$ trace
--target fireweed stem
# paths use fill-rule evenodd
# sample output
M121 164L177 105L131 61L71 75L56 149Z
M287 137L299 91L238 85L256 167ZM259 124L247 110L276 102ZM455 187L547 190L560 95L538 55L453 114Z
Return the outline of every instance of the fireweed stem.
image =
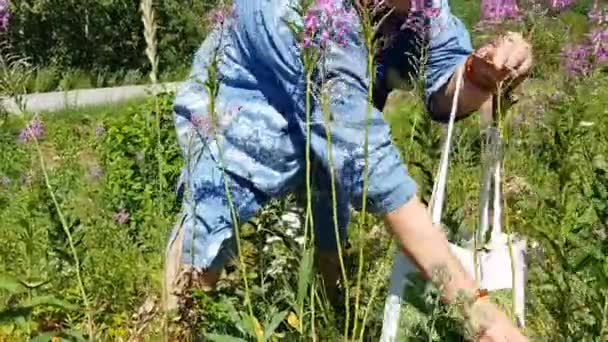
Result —
M91 308L86 292L81 271L80 261L75 246L74 241L62 211L56 197L51 184L46 167L42 151L39 144L38 140L33 132L30 131L30 135L33 139L35 145L43 175L45 180L45 184L50 195L58 215L60 222L68 240L70 251L74 260L75 266L76 277L82 299L85 307L87 319L89 339L90 341L94 341L94 333L93 320Z
M332 197L332 210L334 230L341 273L343 281L343 286L345 293L345 301L347 329L350 316L350 311L348 303L350 296L350 289L346 272L346 268L344 263L343 248L340 238L337 207L337 195L332 148L331 117L332 113L330 111L328 100L327 98L328 94L323 94L323 109L325 113L326 131L327 139L328 157L331 187ZM329 285L333 286L336 284L331 284ZM345 336L346 336L347 331L346 329Z
M306 118L306 146L305 150L306 166L306 203L305 226L304 236L305 240L303 247L303 253L310 253L310 248L309 244L311 240L314 242L314 236L309 240L308 236L310 231L311 235L314 234L314 220L312 214L312 197L311 164L311 148L310 144L311 130L311 109L312 77L313 69L308 67L306 74L305 112ZM304 303L301 301L299 310L302 314ZM300 331L303 331L303 320L300 320ZM307 260L306 255L303 260Z
M498 127L499 138L500 144L502 144L499 162L496 167L503 169L499 171L504 175L500 179L500 184L495 184L495 191L499 191L502 192L504 180L504 176L506 173L507 164L505 159L507 143L509 136L508 128L503 117L502 108L502 83L499 88L496 104ZM515 258L513 250L512 233L509 222L508 210L506 196L502 196L502 207L500 213L504 215L505 219L505 231L507 235L507 246L510 258L512 279L512 288L511 290L512 298L511 302L512 316L516 318L516 296L517 282L516 275Z
M216 112L216 100L219 90L219 70L218 66L221 60L220 51L223 45L224 23L222 23L222 29L219 34L220 40L217 47L214 51L212 60L208 70L209 74L209 82L207 82L208 91L210 95L209 100L209 114L211 117L211 128L214 140L218 150L218 156L219 166L222 171L224 180L224 186L228 203L230 208L231 216L233 223L237 252L239 259L240 272L243 279L245 290L245 301L251 321L255 317L253 311L250 294L250 290L247 277L246 264L244 260L240 238L240 227L238 217L230 190L229 178L225 171L225 166L223 150L219 141L219 137L217 130L221 128L219 124L219 119Z
M374 56L375 58L374 34L375 30L371 22L369 10L363 9L361 12L361 20L363 32L363 36L367 49L367 74L369 78L368 85L367 104L364 143L364 159L363 182L363 188L361 212L361 218L359 226L359 235L363 236L367 221L366 218L368 189L369 147L369 125L373 108L373 87L375 79ZM355 298L355 316L353 328L353 337L357 334L358 319L359 313L359 305L361 293L361 283L363 270L364 258L363 250L364 244L360 242L359 247L358 267Z

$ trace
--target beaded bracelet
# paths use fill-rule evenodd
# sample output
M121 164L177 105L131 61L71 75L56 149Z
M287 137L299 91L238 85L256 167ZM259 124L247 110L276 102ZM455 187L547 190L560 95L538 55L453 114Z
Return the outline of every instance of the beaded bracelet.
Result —
M489 296L489 291L486 289L476 289L473 294L472 299L470 306L471 307L481 300L485 300L490 297ZM466 319L469 313L465 310L463 313Z
M489 291L485 289L478 289L474 292L473 299L473 305L478 302L478 301L487 299L489 296ZM477 341L485 334L486 330L485 328L481 327L474 333L473 340ZM467 316L465 313L465 317Z
M485 299L489 297L489 291L486 289L477 289L474 294L473 299L473 303L475 303L479 300Z

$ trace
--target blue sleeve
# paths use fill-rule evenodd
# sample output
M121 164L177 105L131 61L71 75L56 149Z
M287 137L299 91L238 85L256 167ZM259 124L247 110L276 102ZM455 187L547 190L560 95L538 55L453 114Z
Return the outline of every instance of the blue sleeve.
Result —
M447 82L458 67L464 63L473 50L469 33L461 20L456 17L452 14L447 0L441 0L441 9L438 15L430 19L430 24L428 54L425 70L425 102L429 108L429 101L432 95L442 87ZM433 113L439 117L447 116L448 113Z

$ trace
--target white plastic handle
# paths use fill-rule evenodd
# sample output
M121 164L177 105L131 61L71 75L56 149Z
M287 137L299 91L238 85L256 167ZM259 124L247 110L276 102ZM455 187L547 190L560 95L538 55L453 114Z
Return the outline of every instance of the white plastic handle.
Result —
M390 283L389 294L386 299L384 312L382 332L380 342L391 342L395 341L400 319L400 313L402 301L402 294L404 287L408 282L407 275L417 271L417 269L412 261L400 249L395 254ZM457 79L448 126L447 136L444 145L436 182L431 197L430 205L432 220L433 224L439 224L441 219L448 173L449 156L458 101L462 84L464 70L462 67L457 74Z

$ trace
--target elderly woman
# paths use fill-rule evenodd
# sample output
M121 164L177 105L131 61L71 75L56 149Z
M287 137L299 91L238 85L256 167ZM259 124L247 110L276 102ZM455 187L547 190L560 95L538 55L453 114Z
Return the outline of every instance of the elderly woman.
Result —
M475 282L463 270L462 266L448 248L448 243L441 229L433 225L425 207L416 195L416 183L409 175L397 149L391 142L390 129L381 112L391 88L390 75L396 74L403 78L416 77L424 80L424 99L430 116L437 121L447 121L460 70L464 76L458 102L457 117L461 119L476 111L491 98L499 83L509 79L521 79L529 71L532 61L530 45L518 34L511 33L475 52L463 23L451 14L447 0L442 0L435 10L421 16L419 11L412 11L410 0L375 1L371 4L341 0L324 0L320 6L349 13L371 12L379 42L375 57L377 74L372 89L368 88L369 81L367 72L368 52L361 33L361 15L352 16L337 42L331 39L324 42L323 77L314 78L314 89L323 89L331 95L329 106L332 119L328 122L316 96L310 105L310 157L315 166L312 177L314 190L313 209L318 262L330 294L339 280L337 245L345 240L350 206L360 210L364 191L364 160L368 158L367 210L381 216L402 247L427 277L436 266L445 266L450 280L442 286L444 302L451 303L460 290L469 291L476 299L471 309L486 312L487 321L483 328L483 338L489 341L522 341L526 340L504 314L483 297ZM233 15L208 36L195 56L191 76L178 91L174 106L177 135L186 161L178 189L183 201L183 214L170 239L166 264L167 309L176 308L186 280L202 289L213 289L225 264L235 253L234 226L249 219L270 200L301 189L306 171L306 137L307 133L306 78L301 37L295 35L288 22L301 19L290 0L234 0ZM330 168L336 180L338 238L334 232ZM367 97L372 90L374 106L368 122ZM366 123L369 128L367 157L364 148ZM415 16L423 18L422 25L409 25ZM214 84L218 86L212 97L208 91ZM331 145L326 134L328 127L331 131Z

